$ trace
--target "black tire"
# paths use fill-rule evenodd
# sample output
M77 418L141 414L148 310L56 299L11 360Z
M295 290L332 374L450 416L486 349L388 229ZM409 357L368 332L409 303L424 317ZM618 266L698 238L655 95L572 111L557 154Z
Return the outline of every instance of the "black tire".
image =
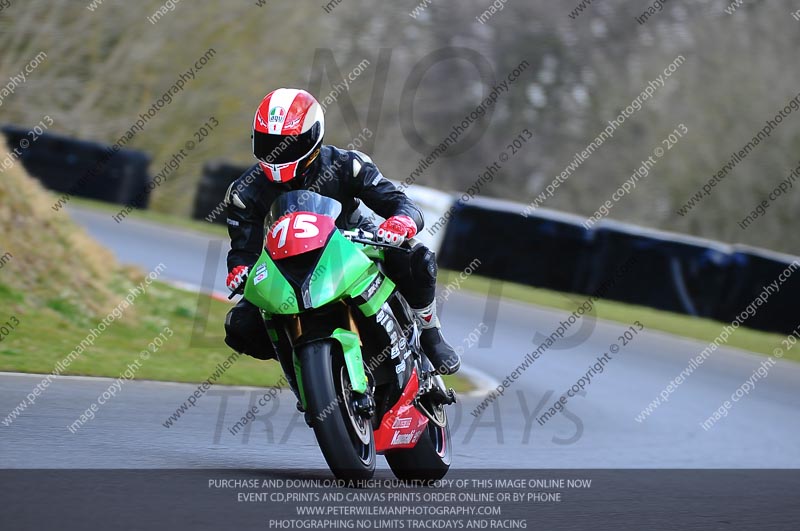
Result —
M397 478L403 480L437 480L443 478L449 470L452 456L451 439L449 422L442 428L429 421L426 430L422 435L414 448L405 450L397 450L387 453L385 457L391 469Z
M334 340L322 340L298 347L298 355L302 369L303 388L309 413L316 438L329 467L338 479L370 479L374 474L376 459L374 435L370 421L353 417L343 398L343 379L346 385L350 383L339 344ZM359 420L363 420L365 429L360 432L355 428Z

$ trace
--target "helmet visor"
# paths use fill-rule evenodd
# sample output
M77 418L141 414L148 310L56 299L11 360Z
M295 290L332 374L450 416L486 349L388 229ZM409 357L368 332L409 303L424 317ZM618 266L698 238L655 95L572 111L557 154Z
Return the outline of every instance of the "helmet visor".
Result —
M264 133L255 130L253 138L253 151L256 158L264 163L276 165L285 164L299 161L313 150L320 138L320 124L316 123L309 131L296 135L276 135Z

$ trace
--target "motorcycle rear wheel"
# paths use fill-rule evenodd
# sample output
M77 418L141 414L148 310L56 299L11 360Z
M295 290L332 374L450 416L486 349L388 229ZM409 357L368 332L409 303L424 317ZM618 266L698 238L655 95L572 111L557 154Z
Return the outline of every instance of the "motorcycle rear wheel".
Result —
M391 469L397 478L403 480L437 480L443 478L449 470L452 456L450 427L449 422L445 421L443 428L429 421L425 430L414 448L394 451L384 454ZM446 416L443 406L437 406L441 409L438 414Z

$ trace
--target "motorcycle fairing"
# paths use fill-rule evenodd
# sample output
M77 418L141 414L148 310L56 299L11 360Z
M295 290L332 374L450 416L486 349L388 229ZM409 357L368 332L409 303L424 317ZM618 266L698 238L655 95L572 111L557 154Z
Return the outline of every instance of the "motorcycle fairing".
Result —
M394 450L413 448L426 429L429 421L415 406L413 402L419 391L419 381L416 368L415 368L403 391L400 398L395 404L384 416L380 424L380 428L374 432L376 452L381 453Z

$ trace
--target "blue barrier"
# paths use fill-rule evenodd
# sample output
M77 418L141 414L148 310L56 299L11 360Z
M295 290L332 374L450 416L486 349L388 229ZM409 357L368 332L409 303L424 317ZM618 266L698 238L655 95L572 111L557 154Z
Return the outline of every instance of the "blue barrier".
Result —
M590 295L602 290L603 298L731 323L794 261L800 259L793 256L640 227L610 220L602 220L589 230L583 227L584 218L540 208L526 217L522 215L526 205L490 199L476 198L466 203L457 201L439 251L439 266L455 270L463 269L477 257L481 262L479 275L559 291ZM755 314L747 317L745 326L760 330L790 334L800 323L800 313L792 310L800 299L800 273L789 277ZM626 270L617 282L608 282L618 276L621 268Z

